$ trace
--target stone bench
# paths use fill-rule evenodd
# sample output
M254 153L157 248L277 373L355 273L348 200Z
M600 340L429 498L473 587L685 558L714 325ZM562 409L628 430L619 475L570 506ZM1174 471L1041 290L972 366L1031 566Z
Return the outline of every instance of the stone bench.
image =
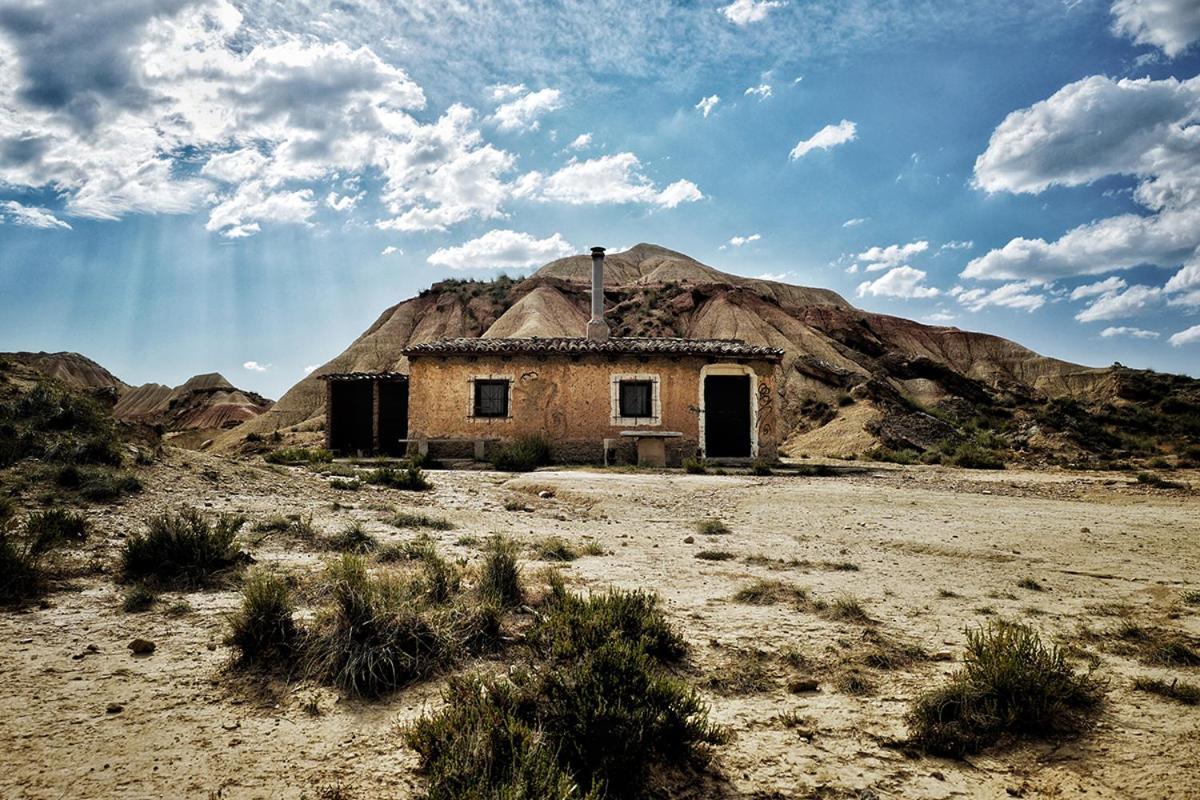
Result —
M409 438L396 440L401 444L408 445L415 444L419 456L428 456L430 443L455 443L472 442L474 447L474 460L479 461L486 461L486 445L500 440L494 437L434 437L432 438Z
M620 432L619 436L635 439L637 454L637 462L639 466L660 467L666 466L666 439L682 438L682 432L668 431L654 431L634 430Z

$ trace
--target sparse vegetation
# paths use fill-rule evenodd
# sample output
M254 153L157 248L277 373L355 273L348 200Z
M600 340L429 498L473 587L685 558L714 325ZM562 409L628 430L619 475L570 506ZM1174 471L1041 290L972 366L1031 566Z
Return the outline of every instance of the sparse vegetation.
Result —
M512 472L528 472L550 463L552 459L551 445L548 440L540 436L524 436L509 442L502 443L497 447L492 459L493 465L497 470Z
M242 587L243 600L240 607L230 620L231 631L226 643L237 649L241 665L290 664L298 641L298 630L293 617L294 608L287 582L283 577L263 570L254 570L248 576Z
M1138 677L1134 683L1134 688L1138 690L1156 694L1186 705L1200 705L1200 686L1180 681L1176 678L1168 682L1163 680L1144 677Z
M807 590L781 581L760 579L744 586L734 594L733 599L738 602L753 605L771 605L781 602L792 602L799 603L805 601L808 596Z
M696 526L698 533L709 536L730 534L731 531L727 524L721 520L713 518L697 521Z
M80 543L86 540L90 528L86 517L79 513L56 508L31 513L24 522L25 536L36 551L47 552L69 543Z
M1031 591L1041 592L1045 590L1042 584L1032 577L1026 576L1019 580L1017 584L1017 587Z
M564 562L576 560L579 556L579 552L561 537L550 537L536 544L535 548L538 558L545 561L551 561Z
M344 528L339 532L326 538L326 544L329 549L345 553L364 554L375 550L378 546L377 538L365 530L360 523L354 522Z
M179 512L156 515L149 520L146 530L127 539L123 553L123 572L127 580L142 580L165 586L191 587L204 584L215 575L246 562L247 556L236 546L235 537L245 522L244 518L225 515L211 520L193 508L183 508Z
M1148 472L1138 472L1134 478L1138 484L1156 488L1177 490L1186 489L1186 485L1180 482L1167 479L1156 473Z
M288 447L271 452L264 456L264 460L272 464L293 466L298 465L320 464L332 462L333 458L331 451L320 448Z
M662 656L672 661L681 654L681 641L667 626L650 595L611 593L586 599L568 594L558 588L548 605L545 619L536 627L535 648L551 661L546 669L513 672L507 681L473 676L452 679L444 695L445 705L438 713L423 718L406 730L405 740L418 754L431 800L537 797L571 799L640 797L651 771L705 763L711 746L726 740L724 732L708 723L707 710L692 689L664 672ZM662 649L664 638L678 645Z
M517 547L512 541L500 536L493 536L488 542L479 575L478 590L481 596L502 608L511 608L521 603L524 597L520 568L517 562Z
M1103 697L1103 686L1090 674L1078 674L1067 664L1061 650L1044 645L1037 633L1027 626L1000 622L967 632L968 643L963 666L944 686L919 697L908 715L912 743L930 753L959 756L980 751L1007 736L1045 736L1077 732L1084 726L1088 714L1097 708Z
M287 515L275 515L254 524L252 530L262 533L281 533L292 536L305 541L313 541L319 533L313 523L312 515L289 514Z
M917 451L910 448L895 450L883 447L877 447L864 454L866 459L883 462L910 465L919 463L921 454Z
M764 459L758 459L751 465L751 474L758 476L768 476L773 475L772 462Z
M683 459L682 465L683 469L686 474L706 474L708 470L705 460L693 458Z
M122 603L122 610L128 613L137 613L146 611L152 608L158 601L158 594L144 584L135 584L125 593Z
M400 469L389 467L381 467L371 471L365 476L365 481L370 484L384 486L388 488L411 491L426 491L432 488L432 484L426 478L423 471L417 466L410 464Z
M831 619L848 622L868 623L873 621L857 598L851 595L845 594L837 597L825 608L825 614Z
M453 530L454 526L450 521L444 518L409 512L399 512L388 518L387 523L394 527L402 529L427 529L441 531Z
M522 512L533 509L528 509L524 501L510 498L505 500L503 504L504 509L509 512Z
M335 477L330 479L329 484L331 489L346 491L357 491L361 486L361 481L356 478Z
M1181 594L1181 601L1186 605L1200 607L1200 590L1189 590L1191 591L1186 591Z
M694 557L701 560L714 561L726 561L735 558L734 554L728 551L718 550L702 550L696 553Z

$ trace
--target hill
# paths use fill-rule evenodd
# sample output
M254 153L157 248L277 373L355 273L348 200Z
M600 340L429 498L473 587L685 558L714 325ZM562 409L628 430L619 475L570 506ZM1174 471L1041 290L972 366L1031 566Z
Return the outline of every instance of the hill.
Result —
M89 392L106 400L117 420L155 426L166 432L214 432L239 425L259 415L271 406L272 402L258 394L237 388L218 373L196 375L175 389L155 382L133 387L123 382L95 361L76 353L37 353L19 352L0 354L0 357L54 379L68 387Z
M932 451L954 458L959 450L985 449L1007 460L1093 459L1110 451L1147 456L1180 448L1200 436L1200 381L1120 367L1092 368L1046 357L1001 337L926 324L857 309L835 292L731 275L661 246L643 244L606 257L606 314L614 335L737 339L784 349L780 401L788 437L785 453L848 456L871 452L908 458ZM445 281L388 309L341 354L290 389L270 411L219 437L218 448L236 448L247 434L314 434L323 428L324 392L318 376L330 372L408 370L402 351L408 345L445 337L509 337L582 335L588 318L590 256L574 256L551 262L525 280Z

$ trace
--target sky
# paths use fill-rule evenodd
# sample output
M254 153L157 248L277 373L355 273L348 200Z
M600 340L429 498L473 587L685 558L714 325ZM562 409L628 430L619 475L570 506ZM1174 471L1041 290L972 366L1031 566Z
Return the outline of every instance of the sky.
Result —
M1005 336L1045 354L1097 367L1113 363L1200 375L1200 0L1013 0L1004 3L945 0L557 0L309 0L281 3L264 0L0 0L0 350L81 351L130 383L180 383L193 374L218 370L237 385L277 398L310 370L341 352L387 308L441 279L523 275L552 259L602 245L613 251L641 242L658 243L730 272L834 289L862 309Z

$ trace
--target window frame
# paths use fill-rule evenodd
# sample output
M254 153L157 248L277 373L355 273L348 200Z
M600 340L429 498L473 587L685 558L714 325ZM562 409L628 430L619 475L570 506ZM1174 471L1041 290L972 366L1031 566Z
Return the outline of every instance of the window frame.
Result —
M469 418L487 421L509 419L512 414L512 377L500 375L474 376L470 381L469 405L468 414ZM503 402L504 406L502 413L482 413L479 398L480 389L486 385L500 385L504 386Z
M637 380L623 379L618 382L618 392L619 416L627 418L638 418L647 419L653 417L653 403L654 385L652 381L646 380ZM645 413L631 413L631 409L627 407L627 399L626 392L634 387L645 388L646 394L644 398L645 404Z
M619 374L614 373L610 377L610 424L614 426L644 426L649 427L661 425L662 402L661 395L661 380L658 374L643 373ZM645 383L650 385L650 414L646 416L624 416L621 401L621 383Z

